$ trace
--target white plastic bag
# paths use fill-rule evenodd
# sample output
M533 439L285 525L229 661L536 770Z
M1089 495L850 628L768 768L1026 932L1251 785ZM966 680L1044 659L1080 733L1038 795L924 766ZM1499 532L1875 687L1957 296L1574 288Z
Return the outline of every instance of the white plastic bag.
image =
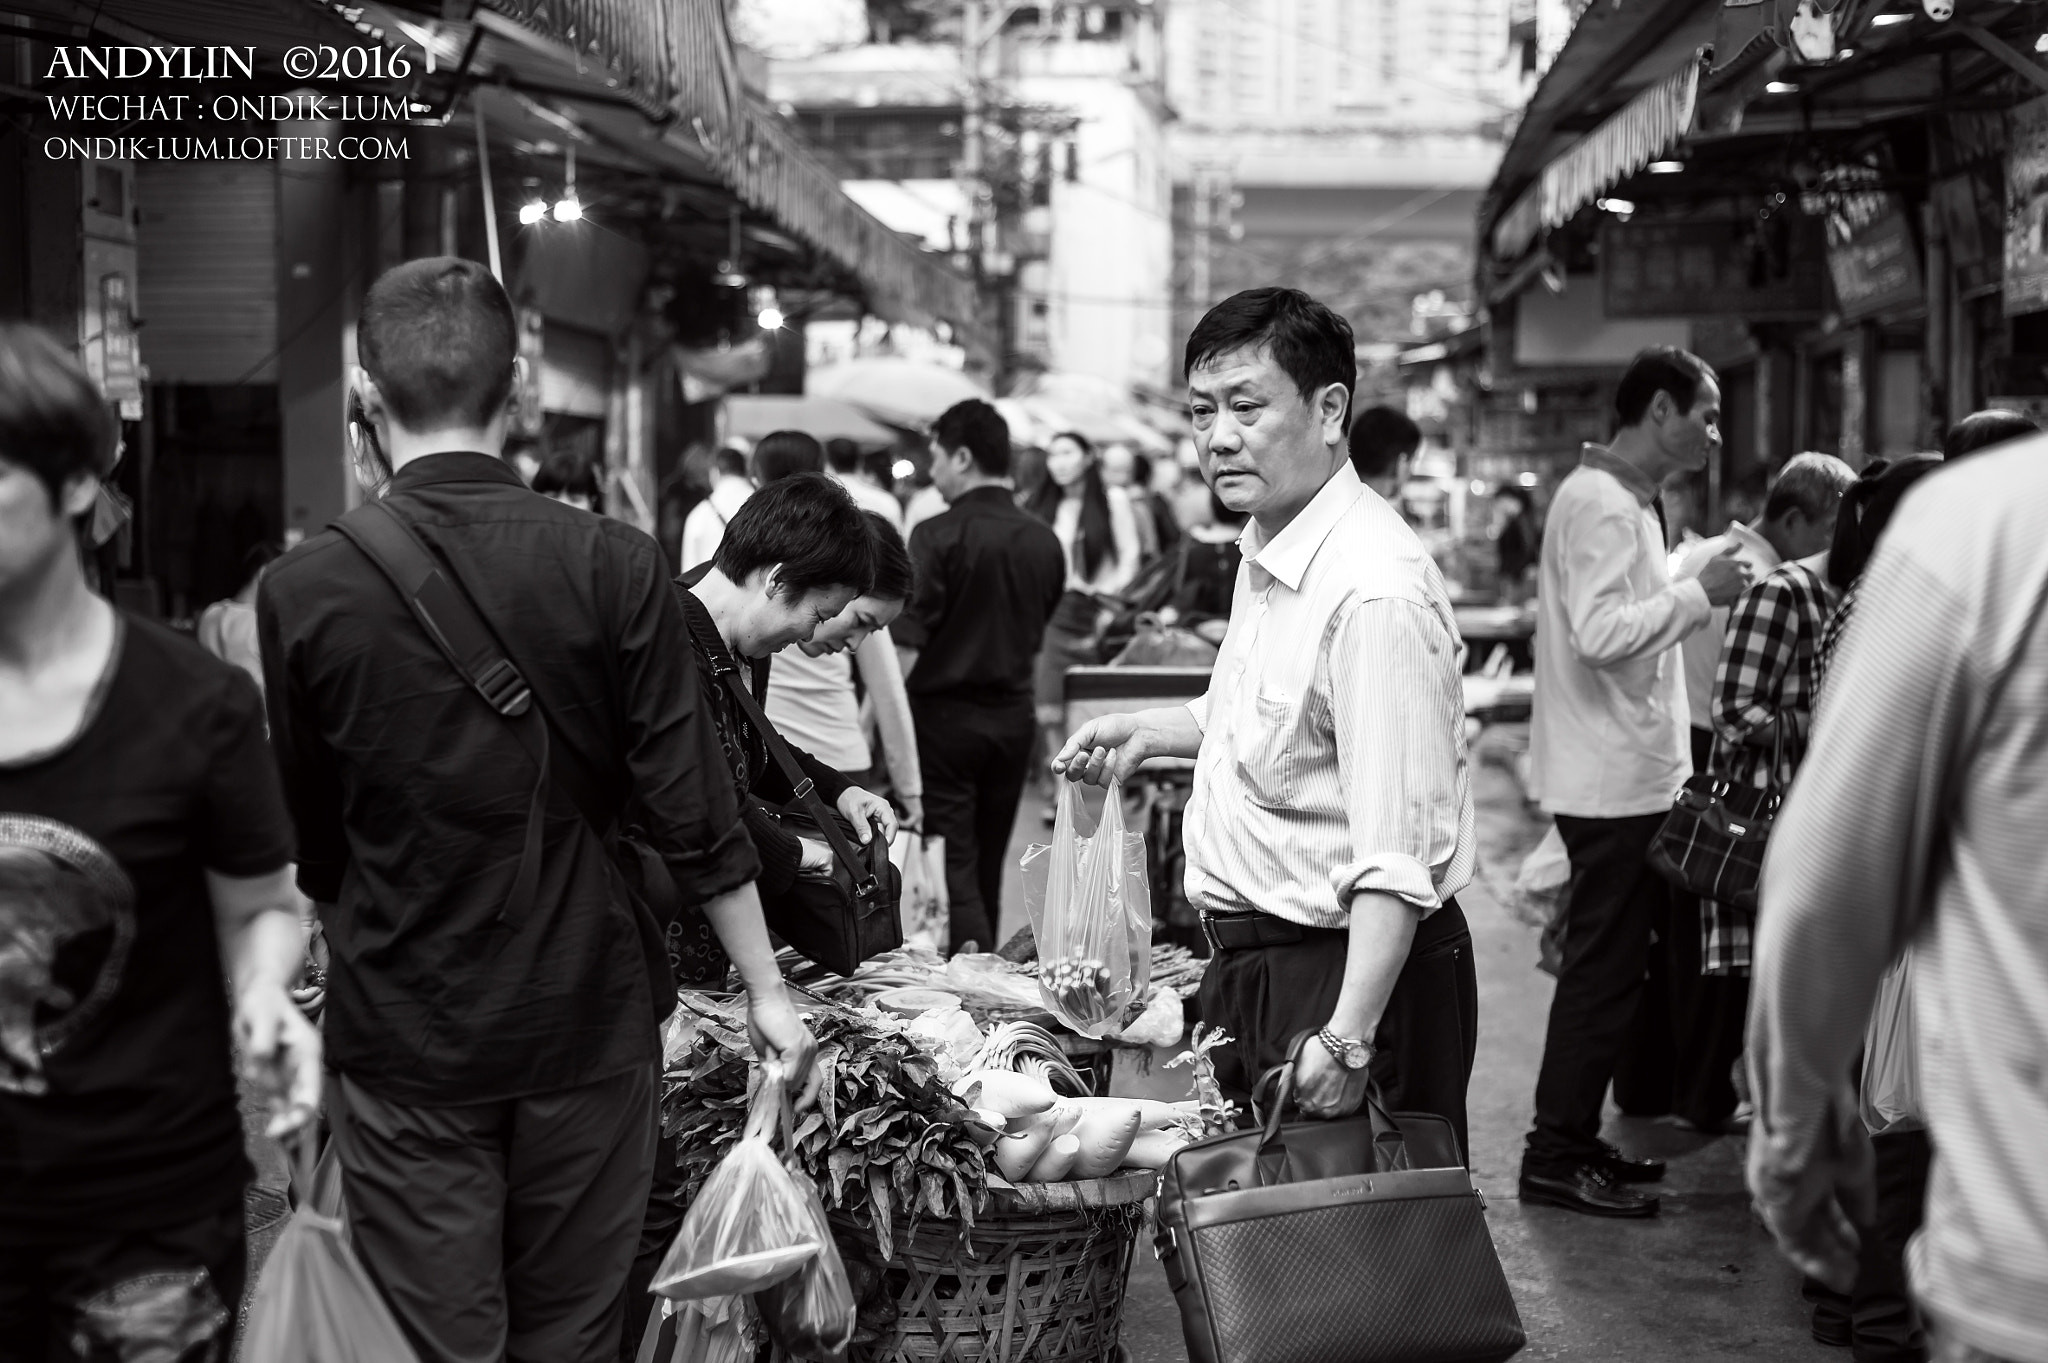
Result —
M1524 860L1516 877L1509 907L1520 920L1532 926L1549 927L1561 910L1570 878L1570 862L1561 835L1554 824Z
M1867 1129L1874 1134L1893 1129L1914 1129L1924 1124L1924 1109L1917 1054L1917 1029L1914 1019L1914 953L1909 949L1882 978L1866 1029L1861 1087L1862 1115Z
M905 945L922 945L943 954L949 945L949 901L945 868L945 838L922 835L903 829L891 843L890 858L901 876L900 912Z
M780 1125L788 1149L790 1117L782 1065L773 1061L764 1064L741 1140L714 1169L688 1211L672 1245L653 1277L651 1291L679 1302L757 1292L797 1273L808 1261L831 1248L828 1237L822 1244L811 1208L816 1193L801 1186L780 1161L770 1143L770 1133Z
M1045 1007L1066 1025L1083 1034L1101 1038L1122 1029L1132 1002L1146 999L1150 967L1152 920L1143 835L1127 829L1120 784L1109 786L1099 819L1089 828L1080 785L1061 782L1051 845L1029 847L1021 862L1025 905L1037 946L1040 996Z

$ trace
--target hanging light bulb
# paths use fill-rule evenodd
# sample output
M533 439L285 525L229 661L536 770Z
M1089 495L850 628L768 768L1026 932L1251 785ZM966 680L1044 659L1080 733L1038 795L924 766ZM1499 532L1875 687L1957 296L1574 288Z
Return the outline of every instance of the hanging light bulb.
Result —
M785 320L784 315L780 309L773 306L762 308L757 315L757 323L763 331L772 331L779 330L784 324Z
M533 200L522 205L519 211L519 220L522 225L532 225L545 220L549 210L545 201Z
M553 208L553 216L556 221L566 223L580 220L582 213L581 202L572 196L557 201Z
M566 143L565 160L565 183L563 197L553 205L553 217L557 222L566 223L580 220L583 211L576 190L575 143L573 138Z

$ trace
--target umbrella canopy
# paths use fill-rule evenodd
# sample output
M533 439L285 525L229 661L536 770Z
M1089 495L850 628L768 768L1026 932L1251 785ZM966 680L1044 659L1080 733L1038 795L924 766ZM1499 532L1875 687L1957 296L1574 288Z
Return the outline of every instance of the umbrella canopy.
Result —
M924 428L957 402L974 398L988 399L989 393L979 382L961 372L923 361L893 355L852 360L812 370L806 377L806 395L841 399L881 422L912 429Z
M723 399L727 436L741 436L753 442L774 431L795 430L806 432L822 442L841 437L853 441L864 449L884 448L894 443L897 433L867 416L847 402L832 398L804 395L732 394Z
M1026 388L1012 397L1012 410L1027 419L1029 443L1042 444L1061 431L1076 431L1095 445L1126 444L1153 455L1171 454L1173 442L1145 421L1127 389L1098 377L1054 371L1029 377Z

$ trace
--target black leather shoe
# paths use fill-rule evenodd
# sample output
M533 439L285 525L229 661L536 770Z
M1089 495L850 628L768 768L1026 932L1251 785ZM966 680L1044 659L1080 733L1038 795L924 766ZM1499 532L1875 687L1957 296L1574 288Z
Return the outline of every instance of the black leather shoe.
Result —
M1658 1215L1659 1197L1620 1186L1604 1165L1587 1162L1559 1176L1524 1171L1520 1179L1520 1198L1526 1204L1550 1205L1590 1215L1627 1218L1644 1218Z
M1654 1158L1631 1158L1610 1144L1603 1143L1604 1165L1615 1180L1621 1183L1646 1183L1662 1181L1667 1170L1666 1161Z

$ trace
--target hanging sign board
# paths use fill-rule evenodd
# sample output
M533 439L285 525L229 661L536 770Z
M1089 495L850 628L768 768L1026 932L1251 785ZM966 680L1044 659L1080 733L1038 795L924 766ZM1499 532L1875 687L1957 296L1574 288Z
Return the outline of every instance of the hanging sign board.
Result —
M1601 232L1600 253L1604 310L1608 318L1736 315L1760 321L1817 318L1825 308L1824 242L1819 222L1803 216L1783 213L1771 219L1746 222L1611 223Z
M2011 136L2006 169L2003 300L2005 316L2048 310L2048 240L2044 240L2044 219L2048 219L2048 97L2031 101L2011 111Z
M1853 203L1839 207L1829 222L1828 262L1842 318L1851 321L1918 304L1923 299L1919 251L1898 195L1889 193L1857 195Z

